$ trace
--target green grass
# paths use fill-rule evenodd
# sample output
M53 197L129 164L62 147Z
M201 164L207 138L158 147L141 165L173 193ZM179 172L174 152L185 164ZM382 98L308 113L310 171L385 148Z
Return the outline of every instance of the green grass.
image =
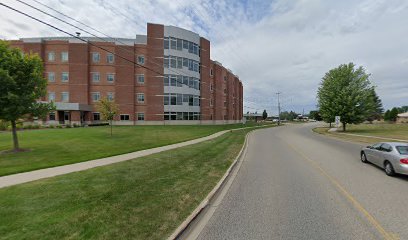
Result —
M390 124L384 123L382 124L367 124L351 125L347 125L347 129L346 133L370 136L381 137L386 139L371 138L360 136L353 136L341 134L343 131L337 132L327 132L328 127L321 128L317 128L313 129L315 132L339 138L346 140L355 141L365 143L375 143L381 141L390 141L385 138L399 139L408 141L408 124Z
M68 129L51 129L22 131L18 132L19 139L21 147L31 151L18 153L0 153L0 176L8 175L16 173L86 161L161 146L189 140L209 135L222 130L237 128L242 127L242 124L234 124L230 125L190 126L115 126L113 136L110 136L110 127L104 127L74 128ZM11 149L12 147L12 137L10 132L2 132L0 135L0 152ZM254 123L249 123L244 126L254 126Z
M186 217L191 213L218 182L237 155L241 148L246 134L249 130L241 130L227 133L213 140L128 161L85 171L0 189L0 239L164 239L169 236Z

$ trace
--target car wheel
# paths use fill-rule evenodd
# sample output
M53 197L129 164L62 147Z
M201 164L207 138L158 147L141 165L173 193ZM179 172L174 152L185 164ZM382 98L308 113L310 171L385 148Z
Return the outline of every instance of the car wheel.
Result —
M391 163L387 161L387 163L386 161L384 165L385 173L389 176L394 176L395 174L394 168L393 167Z
M361 161L364 163L368 163L367 157L366 156L364 152L362 152L361 155Z

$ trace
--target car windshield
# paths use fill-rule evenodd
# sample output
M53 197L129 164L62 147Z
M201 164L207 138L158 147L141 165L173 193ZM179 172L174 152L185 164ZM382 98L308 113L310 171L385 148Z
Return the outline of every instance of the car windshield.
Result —
M408 155L408 146L396 146L397 151L402 155Z

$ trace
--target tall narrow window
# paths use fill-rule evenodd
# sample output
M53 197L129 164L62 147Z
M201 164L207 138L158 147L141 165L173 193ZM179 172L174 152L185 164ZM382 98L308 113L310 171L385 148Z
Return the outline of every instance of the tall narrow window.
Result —
M91 72L92 78L92 82L99 82L100 80L100 76L99 72L93 72L92 74Z
M69 58L68 52L61 52L61 62L68 62Z
M53 62L55 61L55 52L48 52L48 61Z
M164 37L164 49L169 49L169 38L168 37Z
M145 57L143 55L139 55L138 57L137 55L137 63L143 65L145 64Z
M49 92L48 95L48 101L51 102L51 101L54 102L55 100L55 92Z
M61 75L61 82L68 82L69 80L69 73L67 72L62 72Z
M94 102L96 102L100 100L100 93L98 92L94 92L92 93L91 94L93 103Z
M108 73L107 76L107 82L109 83L113 83L115 80L115 74L113 73Z
M137 102L140 103L144 103L145 102L145 98L144 93L138 93L137 96Z
M69 102L69 92L61 92L61 102Z
M114 54L110 53L108 53L107 56L107 63L111 63L110 64L114 63Z
M107 95L107 100L109 101L113 101L114 99L114 93L112 92L108 92Z
M93 63L99 63L100 61L100 53L96 52L93 52L92 55L92 59Z
M51 82L55 82L55 73L53 72L48 72L48 81Z

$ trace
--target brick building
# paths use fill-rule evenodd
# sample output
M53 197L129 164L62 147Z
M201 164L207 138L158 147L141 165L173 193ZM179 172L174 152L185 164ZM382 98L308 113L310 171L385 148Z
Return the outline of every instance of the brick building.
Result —
M243 114L243 85L237 76L217 62L210 59L210 42L206 39L193 32L176 27L156 24L147 24L147 35L137 35L135 39L117 39L84 38L89 42L84 42L76 38L66 37L24 38L19 40L11 41L11 45L24 51L37 53L44 61L44 77L48 80L47 95L42 101L53 101L56 106L56 111L50 114L46 119L49 124L86 124L99 122L101 117L96 107L97 102L102 98L107 98L115 101L119 108L120 113L115 120L115 124L126 125L149 124L219 124L240 122Z

